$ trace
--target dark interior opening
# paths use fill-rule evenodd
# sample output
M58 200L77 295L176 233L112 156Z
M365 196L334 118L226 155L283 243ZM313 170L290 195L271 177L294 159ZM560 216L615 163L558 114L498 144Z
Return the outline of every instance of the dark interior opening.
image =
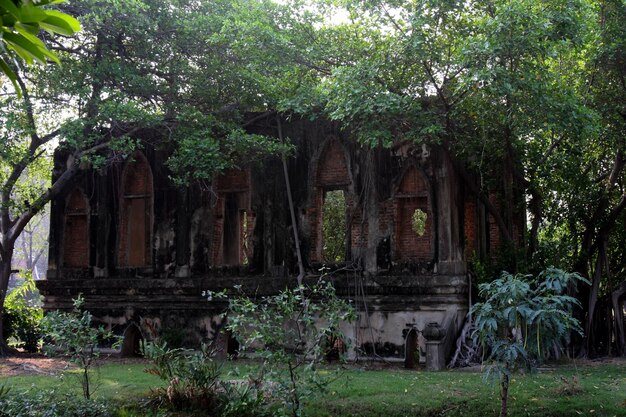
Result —
M123 336L123 341L121 349L121 357L136 357L141 356L141 341L144 340L140 330L136 324L132 323L126 329Z
M239 255L240 245L240 217L237 194L235 193L229 193L225 195L224 210L223 243L223 265L236 265L240 263Z
M411 329L407 335L406 339L405 350L405 368L412 369L416 368L419 364L419 354L418 337L416 329Z

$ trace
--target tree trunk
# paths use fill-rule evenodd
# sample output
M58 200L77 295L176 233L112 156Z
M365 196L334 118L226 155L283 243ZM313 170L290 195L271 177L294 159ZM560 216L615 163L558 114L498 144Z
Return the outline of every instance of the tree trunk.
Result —
M2 260L0 263L0 357L14 353L15 351L8 346L4 337L4 303L8 290L8 285L11 274L11 265L13 253L13 248L8 248L5 246L2 256Z
M508 399L509 379L509 375L505 373L502 377L501 384L501 408L500 417L506 417L507 415Z
M624 325L624 318L623 309L619 302L620 297L626 292L626 282L622 282L616 290L612 292L611 297L613 311L615 323L616 342L617 342L618 355L626 356L626 341Z
M598 296L599 284L601 279L603 264L603 257L602 253L604 249L604 245L601 245L600 250L597 257L596 266L593 276L592 283L592 287L588 299L587 315L585 323L585 342L586 352L588 355L592 354L592 338L593 320Z
M88 368L86 366L83 370L83 379L82 383L83 387L83 394L85 399L89 400L90 398L90 384L88 372Z

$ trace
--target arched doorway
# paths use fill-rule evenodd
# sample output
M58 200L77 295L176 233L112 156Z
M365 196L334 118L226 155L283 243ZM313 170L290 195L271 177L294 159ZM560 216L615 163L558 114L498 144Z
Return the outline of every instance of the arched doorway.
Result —
M405 368L411 369L415 369L419 364L419 355L418 334L416 329L412 328L408 333L406 337L405 348Z
M143 336L140 329L135 323L131 323L125 330L123 336L123 341L121 349L121 357L134 357L141 356L141 341L143 340Z

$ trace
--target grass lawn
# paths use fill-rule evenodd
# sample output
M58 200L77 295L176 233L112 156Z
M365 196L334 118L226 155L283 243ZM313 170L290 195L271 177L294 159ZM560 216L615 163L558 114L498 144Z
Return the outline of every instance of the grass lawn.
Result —
M320 398L308 401L304 416L389 416L458 416L469 417L497 416L499 409L499 393L496 385L484 382L481 374L476 372L448 371L435 373L400 369L366 370L354 366L345 371L345 377L330 386L328 392ZM567 364L532 376L518 375L514 377L510 391L509 411L511 416L550 416L554 417L575 416L626 416L626 360L604 363ZM132 402L147 395L150 388L162 385L157 378L144 372L145 364L139 363L122 364L115 363L102 366L96 379L98 386L93 397L124 403ZM2 377L0 383L10 387L13 395L45 389L80 394L80 385L73 372L67 372L63 377L34 375ZM236 362L226 364L226 372L232 371L236 367L245 373L247 365ZM578 379L577 383L572 383L572 378Z

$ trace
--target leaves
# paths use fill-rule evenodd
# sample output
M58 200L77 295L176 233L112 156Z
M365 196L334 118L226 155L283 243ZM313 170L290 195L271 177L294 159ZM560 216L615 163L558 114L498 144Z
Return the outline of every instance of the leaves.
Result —
M350 304L336 295L334 288L330 282L321 281L316 285L309 287L302 286L294 289L285 289L276 295L264 297L257 301L243 294L230 298L227 320L227 325L239 342L243 351L253 352L264 360L260 372L261 380L273 380L276 384L274 395L291 410L291 415L299 415L301 401L321 390L331 379L316 371L316 366L321 362L336 340L346 342L341 331L341 323L355 320L355 311Z
M579 282L589 283L576 273L569 273L553 268L548 268L535 277L529 275L502 273L501 277L491 282L480 285L480 296L485 300L473 306L470 313L474 318L477 329L473 337L490 348L489 359L508 372L521 368L531 370L541 361L548 347L562 347L571 330L581 331L579 323L571 314L571 308L579 303L576 299L563 293L571 286L575 286Z
M22 88L18 85L15 71L9 64L16 55L28 65L37 62L44 64L49 60L60 63L57 55L50 51L37 36L41 28L52 34L58 34L70 36L81 30L81 25L73 16L57 11L42 7L51 2L41 2L34 4L27 2L20 2L16 5L12 0L0 0L0 69L12 82L16 91L20 92Z

